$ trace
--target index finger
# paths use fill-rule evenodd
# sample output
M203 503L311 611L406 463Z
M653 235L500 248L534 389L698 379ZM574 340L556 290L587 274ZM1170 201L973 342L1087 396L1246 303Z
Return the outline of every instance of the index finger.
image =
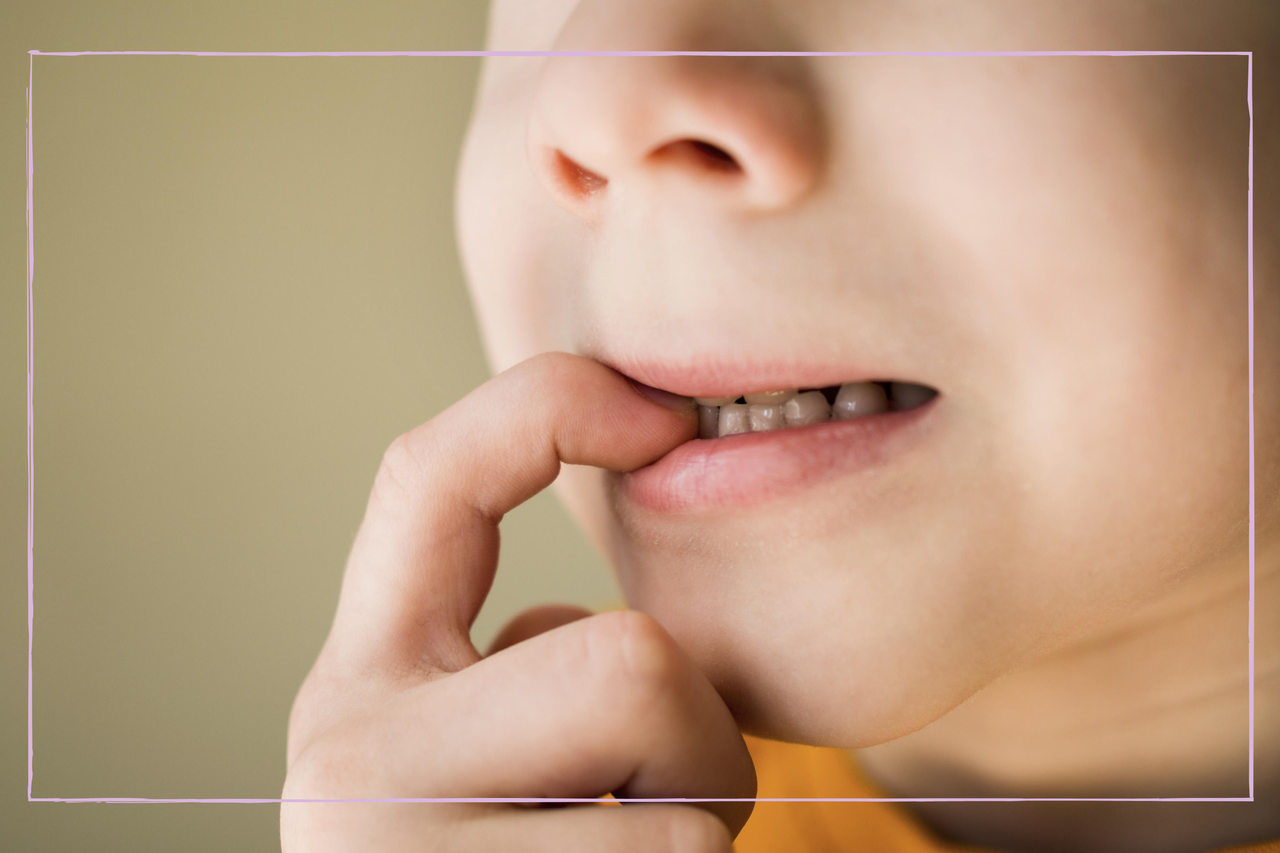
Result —
M564 353L547 353L528 360L496 376L437 417L398 438L386 452L348 562L335 619L326 650L345 664L367 671L370 666L398 674L458 671L481 658L469 640L469 629L491 586L499 549L498 524L504 514L554 482L562 461L626 472L645 466L697 434L696 409L692 399L673 410L647 399L627 378L596 361Z

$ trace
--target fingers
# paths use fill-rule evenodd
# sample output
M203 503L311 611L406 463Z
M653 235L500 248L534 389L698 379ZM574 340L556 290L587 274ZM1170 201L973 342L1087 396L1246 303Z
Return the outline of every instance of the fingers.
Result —
M285 803L280 814L285 850L455 849L724 851L749 816L756 787L753 765L735 722L713 687L654 620L629 611L594 616L571 606L535 608L508 624L481 660L467 634L491 583L498 552L498 523L505 513L554 481L562 462L627 471L649 464L697 432L693 405L664 408L616 373L591 360L549 353L503 373L438 417L396 440L384 458L348 563L333 630L297 699L290 722L286 799L597 797L606 790L628 798L732 798L749 802L672 806L535 810L495 806Z
M571 605L549 604L527 609L508 621L491 642L486 652L486 657L512 645L570 622L591 616L592 612L583 608Z
M504 514L553 482L562 461L626 472L643 466L697 434L694 410L675 411L646 399L626 378L595 361L562 353L547 353L527 361L495 377L437 417L397 439L387 451L350 557L327 653L329 662L338 661L350 672L367 672L371 667L395 674L457 671L479 659L467 632L490 587L498 553L498 523Z
M618 808L589 805L558 810L514 811L504 813L497 821L473 822L458 833L459 840L475 842L469 849L482 850L526 851L530 853L598 853L732 853L731 835L722 822L704 810L679 805L643 804Z
M722 822L704 810L679 805L649 804L621 807L587 805L558 809L509 809L482 804L284 803L281 808L282 853L346 853L353 849L398 853L405 851L511 851L515 853L731 853L731 836Z
M634 611L620 611L578 620L509 647L456 674L408 689L370 715L331 730L314 742L291 767L293 797L595 797L608 790L626 798L754 798L756 789L754 766L734 720L712 686L654 619ZM748 819L753 803L701 803L735 834Z

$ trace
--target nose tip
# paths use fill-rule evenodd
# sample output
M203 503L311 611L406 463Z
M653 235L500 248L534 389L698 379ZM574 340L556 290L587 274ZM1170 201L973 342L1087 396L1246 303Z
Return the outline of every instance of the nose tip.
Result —
M555 56L542 68L528 125L529 156L536 175L557 204L587 219L597 216L604 196L642 185L672 198L692 192L729 208L762 211L781 210L795 204L817 185L821 162L820 116L815 99L793 65L775 57L739 57Z

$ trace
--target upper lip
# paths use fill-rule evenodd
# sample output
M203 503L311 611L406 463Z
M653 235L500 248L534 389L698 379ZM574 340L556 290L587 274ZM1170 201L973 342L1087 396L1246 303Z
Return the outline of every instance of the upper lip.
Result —
M756 360L707 355L675 360L662 360L606 353L585 353L595 360L634 380L672 393L690 397L724 397L792 388L822 388L853 382L896 380L936 386L871 365L860 366L793 359Z

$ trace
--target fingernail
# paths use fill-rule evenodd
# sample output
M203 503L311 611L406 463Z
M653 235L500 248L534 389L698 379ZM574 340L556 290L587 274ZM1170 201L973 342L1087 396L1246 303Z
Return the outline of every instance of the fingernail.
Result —
M695 398L678 395L628 379L640 394L651 401L670 409L683 412L692 412L697 406Z

